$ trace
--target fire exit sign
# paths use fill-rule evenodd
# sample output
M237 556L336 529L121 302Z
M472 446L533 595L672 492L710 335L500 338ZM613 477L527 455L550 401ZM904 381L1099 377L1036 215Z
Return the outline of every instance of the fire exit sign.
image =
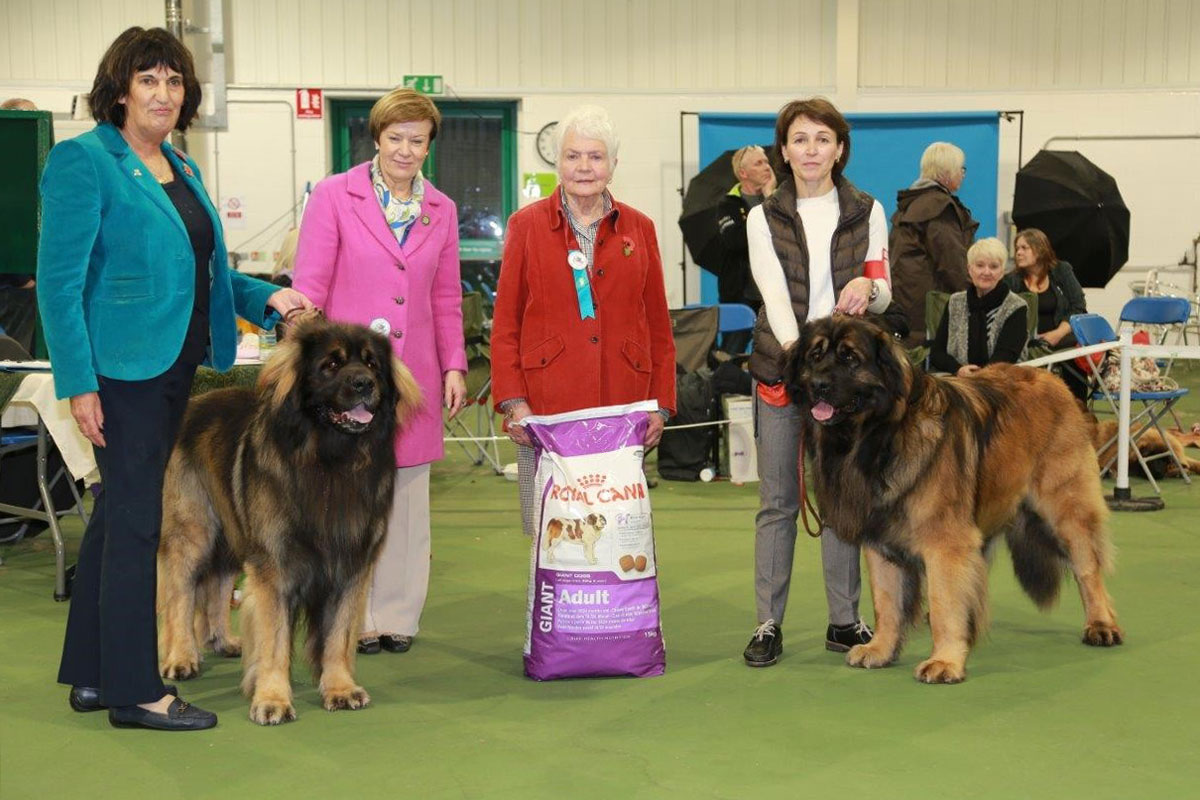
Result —
M444 83L442 75L405 75L403 79L403 85L420 93L428 95L440 95L444 93Z

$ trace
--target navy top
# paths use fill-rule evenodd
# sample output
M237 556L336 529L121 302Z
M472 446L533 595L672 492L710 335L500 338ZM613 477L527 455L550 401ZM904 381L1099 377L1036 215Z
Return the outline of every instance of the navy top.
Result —
M180 357L191 363L198 364L204 362L208 345L209 333L209 265L214 247L214 233L210 218L204 208L186 184L182 180L174 179L162 185L184 223L195 254L194 267L194 299L192 312Z

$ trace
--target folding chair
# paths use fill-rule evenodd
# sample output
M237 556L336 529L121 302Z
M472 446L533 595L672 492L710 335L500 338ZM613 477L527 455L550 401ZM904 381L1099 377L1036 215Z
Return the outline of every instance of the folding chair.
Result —
M1130 444L1144 473L1156 492L1161 492L1148 466L1148 462L1159 458L1170 458L1179 470L1186 483L1190 483L1190 477L1187 470L1170 447L1166 448L1166 452L1145 458L1137 444L1141 436L1153 427L1166 442L1167 436L1159 422L1161 418L1170 412L1177 401L1190 392L1185 387L1171 391L1151 392L1131 390L1130 400L1142 403L1142 410L1130 418ZM1089 313L1071 316L1069 323L1080 347L1114 341L1118 338L1109 323L1098 314ZM1098 365L1090 359L1086 359L1095 387L1091 394L1091 404L1102 398L1106 400L1113 414L1119 415L1118 402L1106 388ZM1116 454L1102 467L1101 472L1107 472L1120 454ZM1097 452L1102 452L1112 444L1112 439L1097 448Z
M472 437L479 440L457 442L477 467L487 461L497 475L503 474L496 438L495 419L490 402L491 369L490 356L490 322L485 315L483 298L478 291L463 294L462 303L465 346L468 360L468 369L466 379L468 399L467 404L458 416L445 422L445 431L452 436ZM473 416L473 430L463 421Z
M1166 296L1146 296L1130 299L1121 310L1117 330L1118 335L1126 323L1135 326L1150 326L1158 335L1150 334L1153 342L1160 345L1164 344L1170 332L1177 332L1177 342L1181 339L1186 345L1186 327L1191 316L1191 303L1185 298ZM1172 364L1171 360L1158 361L1162 376L1169 375ZM1170 412L1178 428L1184 428L1173 406Z
M723 346L728 334L752 332L755 326L756 318L754 310L748 305L737 303L718 303L718 328ZM733 353L733 355L743 355L750 352L753 340L751 335L747 340L740 353Z

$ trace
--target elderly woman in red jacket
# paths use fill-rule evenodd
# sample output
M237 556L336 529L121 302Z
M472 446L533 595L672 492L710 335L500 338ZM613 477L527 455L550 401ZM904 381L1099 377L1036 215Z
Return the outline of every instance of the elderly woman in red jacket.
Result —
M510 437L517 443L522 509L526 532L531 534L533 457L525 429L511 424L531 414L551 414L593 407L656 399L660 412L651 415L645 446L655 446L675 405L675 357L660 257L652 220L631 207L615 200L607 189L617 162L618 140L609 115L601 108L585 105L570 112L558 125L558 168L560 187L549 197L516 212L509 221L498 285L492 336L493 398L505 416Z

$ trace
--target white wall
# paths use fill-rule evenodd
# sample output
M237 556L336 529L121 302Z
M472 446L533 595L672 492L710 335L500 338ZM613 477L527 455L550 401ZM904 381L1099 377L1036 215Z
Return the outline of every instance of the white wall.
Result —
M534 133L582 101L608 107L623 137L613 193L648 213L657 222L672 304L684 303L679 267L683 247L679 233L680 111L774 111L793 97L825 93L846 112L1024 109L1024 160L1053 135L1200 134L1200 0L761 0L731 4L710 0L458 0L443 2L230 0L226 17L231 105L227 131L190 134L189 146L203 167L210 191L245 201L246 229L226 231L230 246L270 259L306 181L322 178L330 167L328 121L297 120L287 111L297 86L323 87L327 97L379 95L407 73L439 73L460 97L518 99L519 172L547 169L535 153ZM102 49L126 24L161 25L162 3L136 0L1 0L0 97L26 95L46 108L65 113L73 92L86 90ZM1200 187L1200 144L1195 140L1058 143L1057 148L1078 149L1116 177L1133 215L1130 267L1103 291L1088 292L1093 309L1112 317L1127 296L1134 267L1175 264L1200 228L1200 215L1190 210ZM1017 161L1017 125L1002 123L998 208L1009 210ZM696 172L695 120L689 116L684 127L686 174ZM48 48L48 33L74 14L80 15L66 44ZM59 139L86 129L86 124L55 121ZM693 266L686 300L694 299L698 283Z

